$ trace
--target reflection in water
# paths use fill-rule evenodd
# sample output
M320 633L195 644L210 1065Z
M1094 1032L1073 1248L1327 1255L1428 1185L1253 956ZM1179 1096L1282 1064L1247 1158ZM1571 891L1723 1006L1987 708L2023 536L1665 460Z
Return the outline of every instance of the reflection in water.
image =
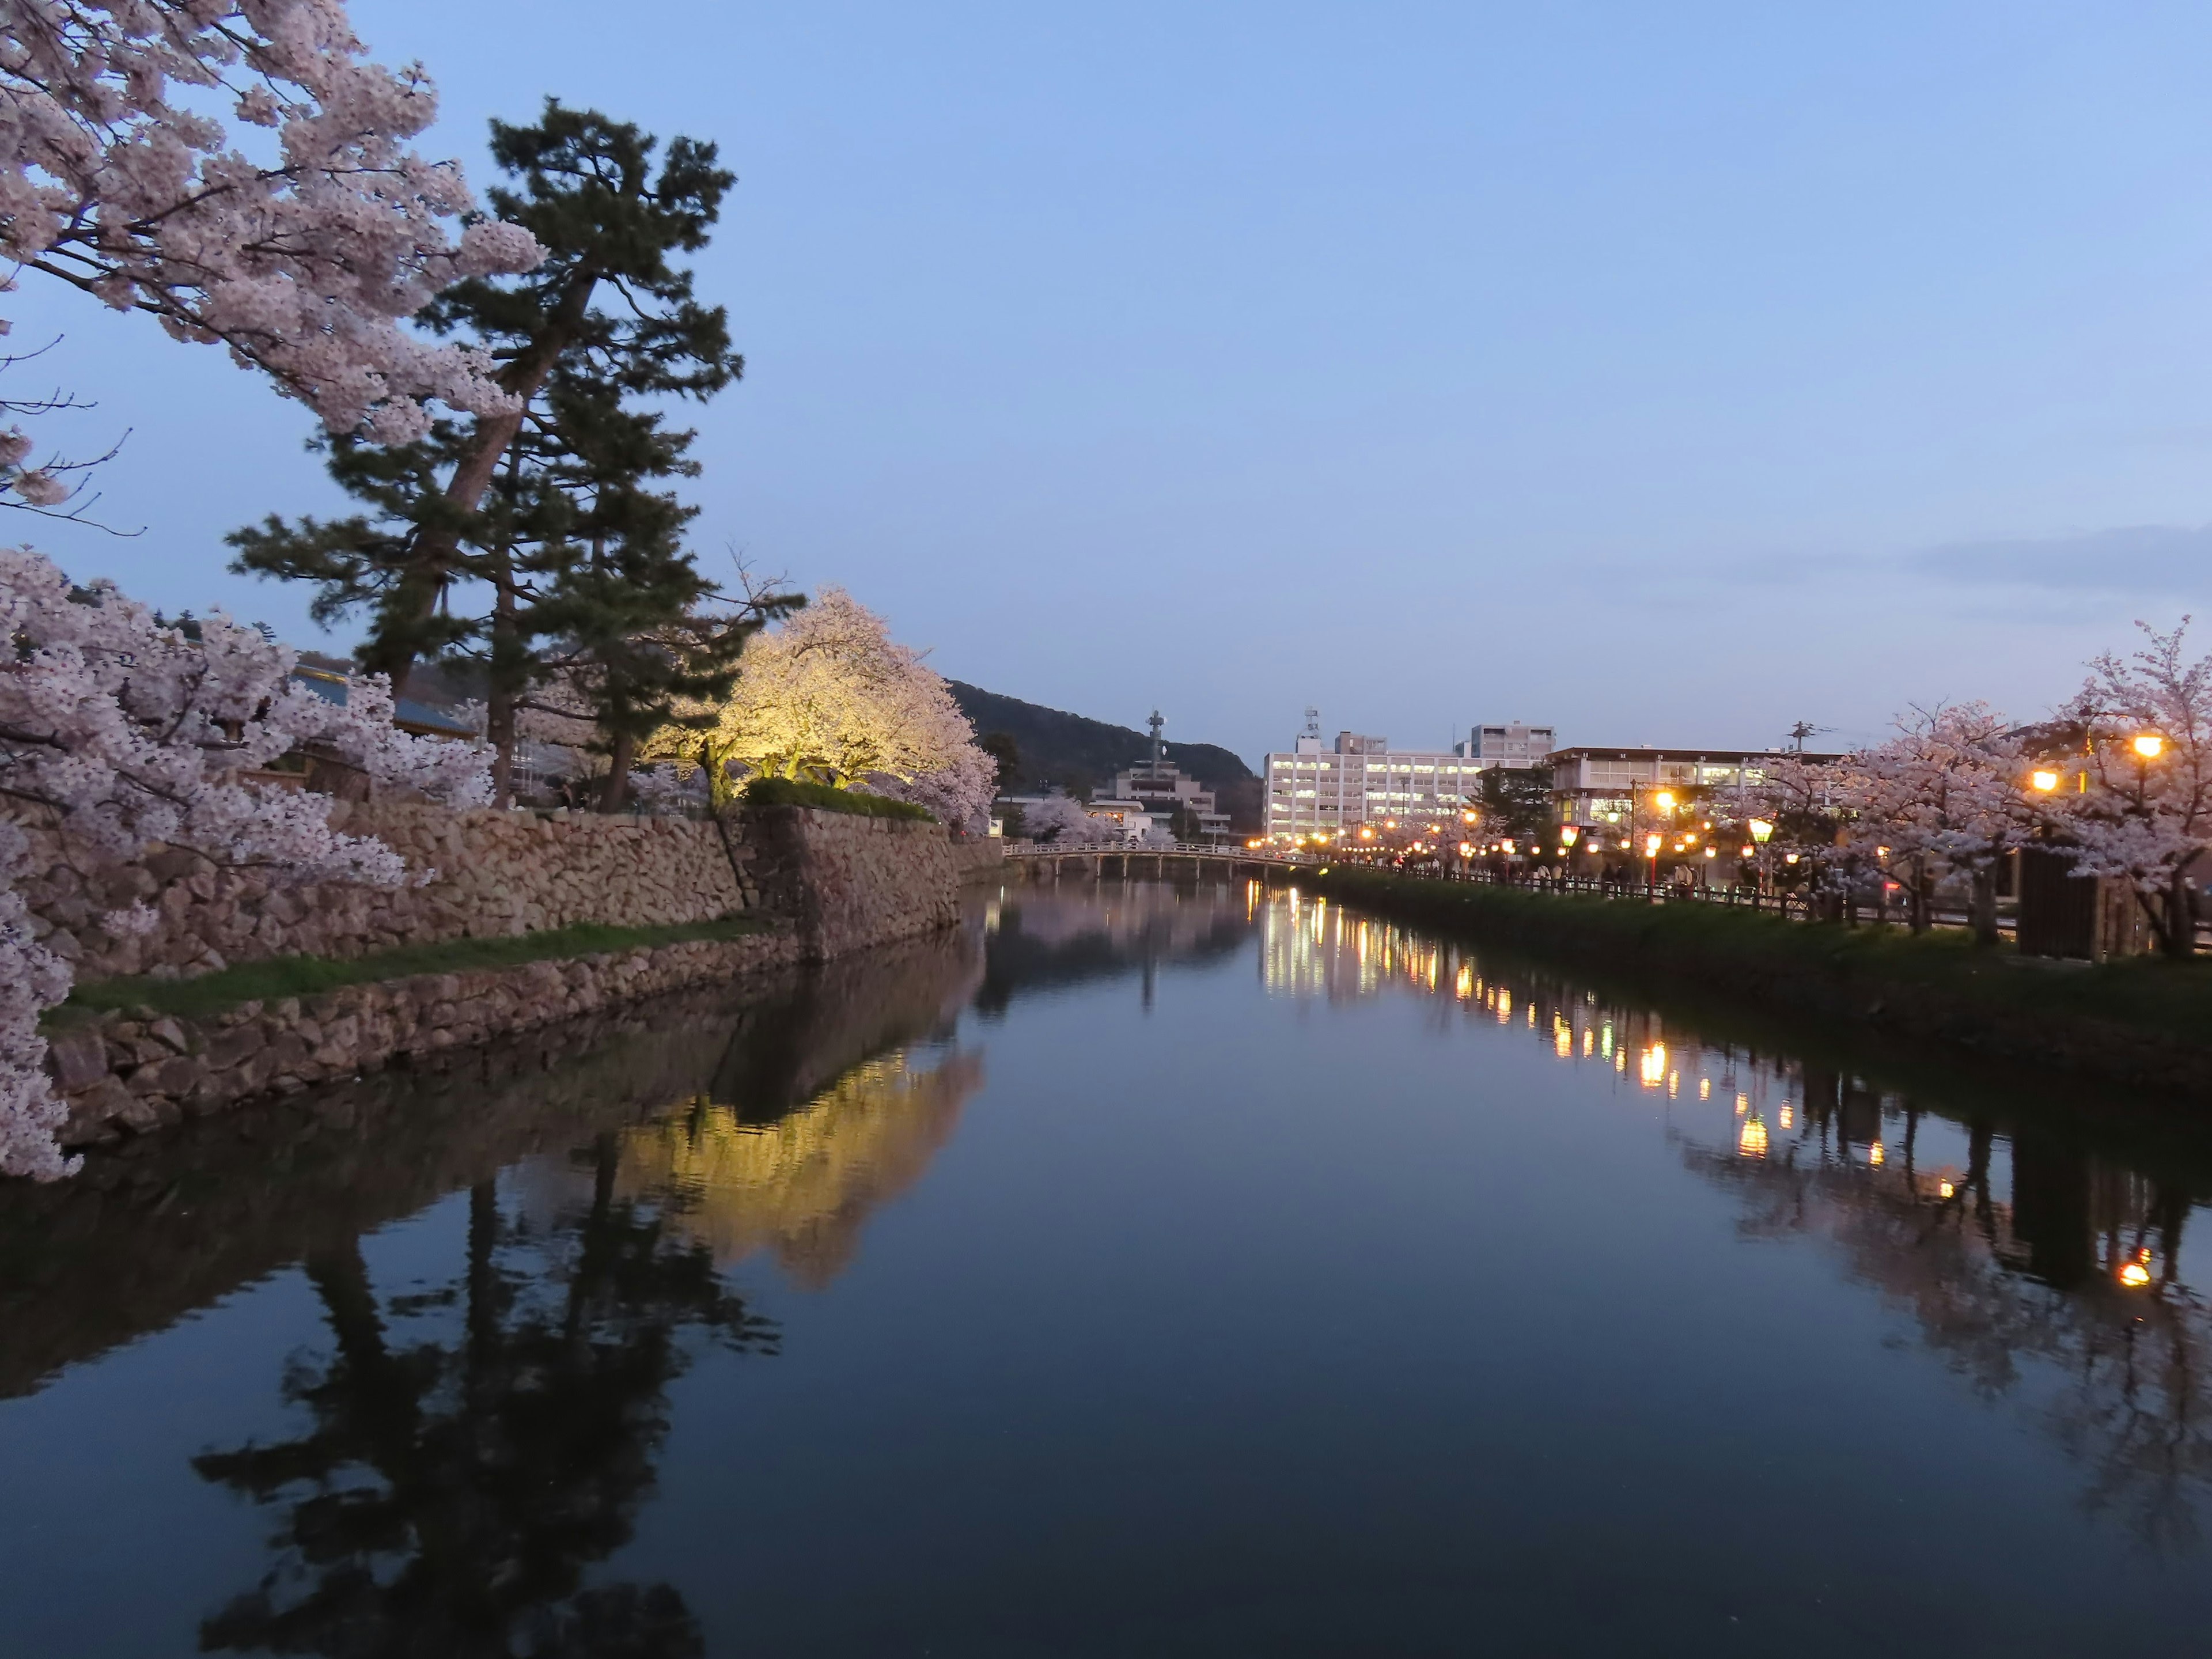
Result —
M798 1284L820 1289L851 1262L868 1215L916 1182L955 1130L962 1106L983 1081L979 1054L951 1053L923 1069L914 1053L902 1052L863 1064L801 1107L769 1123L746 1122L732 1106L704 1098L623 1133L616 1178L618 1191L653 1199L686 1236L702 1242L723 1267L768 1249Z
M776 1334L722 1282L723 1267L769 1245L802 1283L821 1284L849 1260L870 1211L919 1178L982 1077L979 1054L938 1051L935 1042L973 994L981 972L980 925L811 974L682 997L451 1058L449 1070L365 1078L96 1158L84 1182L41 1189L11 1184L0 1227L0 1304L11 1330L0 1386L25 1392L62 1364L162 1324L291 1261L300 1262L320 1312L321 1340L283 1362L275 1390L305 1421L296 1434L195 1455L198 1474L265 1508L272 1525L268 1570L201 1623L203 1649L298 1653L680 1656L704 1651L694 1615L670 1585L602 1580L587 1571L629 1542L669 1425L667 1389L705 1346L772 1354ZM453 1270L392 1290L374 1284L363 1237L465 1187L467 1227Z
M1278 889L1064 881L1002 891L959 934L780 981L697 995L202 1123L106 1154L71 1188L0 1190L0 1590L20 1626L92 1632L76 1650L499 1656L938 1652L1456 1652L1475 1623L1514 1652L1979 1650L1966 1618L2095 1631L2118 1577L2145 1631L2201 1629L2206 1592L2138 1563L2192 1538L2212 1476L2206 1437L2203 1135L2117 1151L2118 1130L1792 1038L1742 1041L1725 1007L1695 1018ZM1376 1133L1345 1134L1344 1085L1381 1075L1413 1083L1364 1108ZM1875 1346L1861 1285L1882 1298L1897 1347L1935 1353L1951 1374ZM894 1200L925 1217L890 1250L864 1234ZM1578 1590L1612 1611L1548 1642ZM113 1572L117 1534L173 1571ZM1747 1570L1728 1529L1782 1541ZM915 1347L915 1307L958 1338ZM2077 1497L2131 1533L2064 1514ZM1129 1089L1124 1056L1157 1060Z
M702 1339L743 1349L773 1348L773 1332L722 1287L706 1249L673 1236L655 1211L617 1193L615 1137L578 1153L590 1176L586 1201L539 1227L507 1214L489 1182L471 1192L465 1262L449 1278L398 1296L379 1297L357 1246L317 1252L305 1264L329 1331L330 1349L288 1370L281 1389L313 1422L295 1438L197 1456L198 1472L267 1507L277 1520L269 1571L202 1624L204 1650L357 1655L696 1655L704 1645L684 1599L667 1584L584 1583L584 1569L627 1543L668 1426L666 1390Z
M1437 999L1440 1013L1518 1030L1559 1061L1612 1073L1619 1086L1656 1102L1689 1168L1740 1195L1747 1238L1813 1237L1838 1252L1853 1275L1915 1319L1923 1341L1985 1398L2016 1400L2085 1472L2087 1507L2123 1511L2146 1540L2172 1546L2197 1536L2199 1509L2212 1494L2212 1309L2183 1273L2182 1244L2191 1191L2102 1159L2073 1133L2015 1121L2002 1134L1993 1111L1946 1103L1941 1109L1835 1066L1707 1042L1645 1007L1617 1004L1522 966L1490 965L1469 950L1292 890L1262 896L1261 975L1270 994L1346 1000L1408 988Z
M1258 884L1204 883L1178 887L1164 883L1085 882L1073 878L1017 890L991 904L985 921L991 939L982 985L975 1000L977 1009L988 1016L1002 1013L1016 996L1060 989L1094 981L1135 974L1145 1007L1151 1007L1158 973L1172 965L1200 966L1221 960L1243 947L1250 933Z
M31 1392L58 1369L143 1335L314 1252L331 1250L526 1160L555 1160L610 1132L710 1099L750 1122L774 1121L885 1050L933 1038L969 999L982 971L980 915L974 926L808 973L679 994L446 1057L436 1069L396 1069L198 1121L95 1155L79 1180L46 1186L6 1183L0 1202L0 1398Z

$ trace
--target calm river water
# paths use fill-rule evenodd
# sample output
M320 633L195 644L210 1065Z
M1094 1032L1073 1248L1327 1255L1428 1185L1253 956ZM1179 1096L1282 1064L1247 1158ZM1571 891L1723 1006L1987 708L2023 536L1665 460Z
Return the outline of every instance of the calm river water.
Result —
M64 1188L0 1193L0 1653L644 1656L1814 1655L2200 1651L2212 1622L2212 1138L2131 1102L2039 1101L2008 1080L1941 1074L1459 947L1282 890L1111 883L1004 890L959 935L792 985L741 1009L726 992L476 1056L439 1077L389 1075L146 1141Z

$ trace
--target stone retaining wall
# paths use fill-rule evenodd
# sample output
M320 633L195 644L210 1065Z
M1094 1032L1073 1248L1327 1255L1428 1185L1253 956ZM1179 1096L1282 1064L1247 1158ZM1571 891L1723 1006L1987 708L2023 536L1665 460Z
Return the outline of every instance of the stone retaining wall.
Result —
M495 969L420 975L348 987L307 998L249 1003L198 1022L144 1010L112 1012L52 1036L49 1064L70 1115L60 1139L70 1148L100 1144L260 1097L380 1070L397 1060L481 1043L490 1038L562 1022L677 988L731 980L795 962L802 951L796 933L783 929L732 940L696 941Z
M944 830L936 824L787 806L746 812L722 830L710 822L337 805L333 812L348 832L373 833L435 879L398 891L342 885L274 890L250 873L216 871L185 855L160 854L128 877L163 919L149 939L109 938L96 916L132 896L94 891L58 859L33 893L34 913L84 979L139 973L182 976L286 953L340 957L462 937L516 934L574 925L663 926L757 912L773 931L735 941L699 941L498 969L415 975L270 1004L252 1003L197 1024L152 1013L106 1014L52 1036L48 1066L70 1109L64 1145L93 1146L246 1101L377 1069L399 1060L550 1024L678 988L731 979L769 965L829 959L951 927L959 919L959 861Z
M993 836L951 843L951 851L957 878L963 884L996 878L1003 873L1006 866L1005 842Z
M187 853L158 853L136 867L92 878L79 872L51 831L33 830L34 875L23 888L40 937L74 963L81 981L134 975L189 976L240 962L295 954L346 959L402 945L540 931L585 922L629 927L675 925L711 920L758 907L761 895L751 877L752 849L734 825L726 839L714 823L663 817L489 811L455 811L421 804L331 802L332 824L348 834L374 836L402 854L412 872L435 873L425 884L392 890L337 884L276 889L252 871L218 870ZM137 902L150 905L161 920L149 935L114 937L100 926L100 915Z
M857 948L951 926L959 917L959 875L947 832L933 823L870 817L805 807L780 806L749 811L744 817L763 906L796 926L804 954L811 959L834 957Z

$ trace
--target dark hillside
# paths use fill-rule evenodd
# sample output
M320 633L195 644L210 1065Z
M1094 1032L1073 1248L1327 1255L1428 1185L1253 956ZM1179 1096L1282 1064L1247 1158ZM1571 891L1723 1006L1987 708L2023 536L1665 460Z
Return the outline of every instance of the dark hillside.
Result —
M1032 789L1044 781L1082 790L1109 782L1115 772L1149 756L1151 738L1144 732L995 694L958 681L948 681L952 694L980 737L997 731L1012 736L1020 753L1019 774L1009 786ZM1170 740L1167 744L1168 758L1188 774L1216 790L1255 775L1243 760L1226 748Z

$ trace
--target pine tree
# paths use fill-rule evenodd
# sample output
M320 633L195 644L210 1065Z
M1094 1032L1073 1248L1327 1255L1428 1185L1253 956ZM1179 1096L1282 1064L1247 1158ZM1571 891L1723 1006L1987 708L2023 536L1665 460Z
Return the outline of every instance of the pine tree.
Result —
M530 615L579 565L555 472L575 433L564 433L555 387L602 384L615 398L675 394L705 399L740 376L743 359L731 348L726 311L696 300L690 272L671 265L670 255L702 248L733 176L717 167L715 146L679 137L654 171L655 140L635 126L549 101L536 126L492 123L492 155L510 181L486 193L495 214L532 232L549 255L525 277L471 279L443 292L422 319L439 332L473 337L502 364L499 380L522 404L514 415L436 422L426 437L404 447L380 449L352 436L324 441L332 477L374 513L334 521L270 520L233 534L236 569L317 583L313 615L325 623L362 608L373 617L361 663L402 684L417 659L466 647L488 659L509 699L520 695L546 619ZM558 610L574 625L586 588L572 583ZM672 596L685 585L671 571L655 591ZM591 476L603 483L611 446ZM457 595L485 600L477 615ZM674 625L680 613L665 611L656 625Z
M684 712L728 695L745 641L767 622L799 605L797 596L750 590L732 604L697 569L683 545L683 532L698 510L650 483L698 473L688 453L693 434L666 429L659 414L627 407L615 366L580 353L556 375L547 400L562 451L550 468L551 481L572 509L564 561L544 587L533 625L555 641L546 659L573 697L591 710L610 763L600 808L617 811L625 801L632 762L647 736L672 724L707 724L710 714Z

